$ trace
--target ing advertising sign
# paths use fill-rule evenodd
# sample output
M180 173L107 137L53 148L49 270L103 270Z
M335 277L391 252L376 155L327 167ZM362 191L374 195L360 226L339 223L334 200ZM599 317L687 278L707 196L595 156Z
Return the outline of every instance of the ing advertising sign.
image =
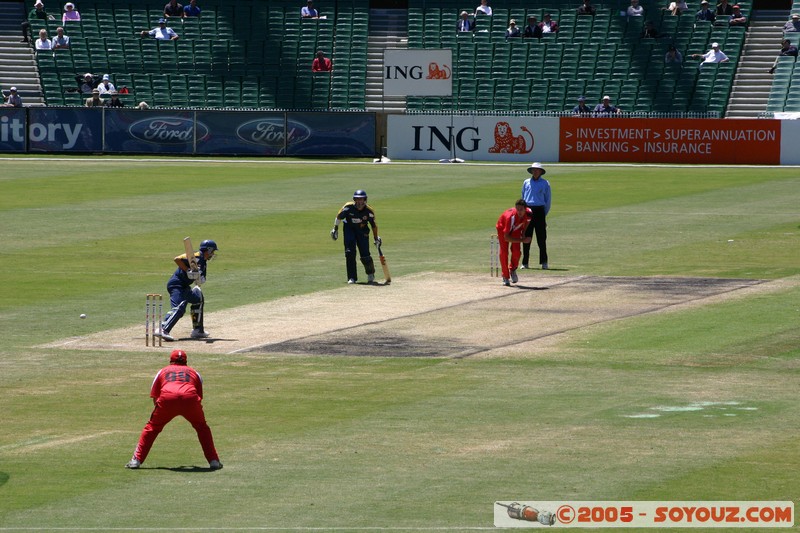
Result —
M448 49L385 49L384 54L383 77L383 88L384 96L451 96L453 71L452 64L452 51Z
M395 159L437 160L455 157L466 160L505 161L514 162L557 161L559 156L558 135L559 117L470 116L466 115L389 115L388 120L388 157Z

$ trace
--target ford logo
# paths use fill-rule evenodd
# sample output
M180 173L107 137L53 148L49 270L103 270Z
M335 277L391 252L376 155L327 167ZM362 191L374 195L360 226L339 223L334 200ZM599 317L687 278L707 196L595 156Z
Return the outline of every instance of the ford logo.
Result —
M246 142L261 145L265 145L276 148L283 148L284 144L287 146L301 142L307 139L311 136L311 130L305 125L296 121L288 121L284 131L284 120L279 118L266 118L264 119L258 119L247 122L239 126L236 131L237 137Z
M132 124L128 131L131 136L142 141L158 144L183 144L193 142L195 123L197 130L197 139L201 140L208 136L208 128L202 123L188 118L174 117L157 117L149 119L141 120Z

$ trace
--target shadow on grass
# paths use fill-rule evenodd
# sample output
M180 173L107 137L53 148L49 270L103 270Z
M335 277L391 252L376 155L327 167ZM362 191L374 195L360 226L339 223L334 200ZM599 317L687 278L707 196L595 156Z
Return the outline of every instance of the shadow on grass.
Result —
M204 467L184 465L185 466L171 467L153 467L149 469L156 470L166 470L174 472L183 473L204 473L213 472L218 471L209 467ZM144 467L140 467L140 469L147 469Z

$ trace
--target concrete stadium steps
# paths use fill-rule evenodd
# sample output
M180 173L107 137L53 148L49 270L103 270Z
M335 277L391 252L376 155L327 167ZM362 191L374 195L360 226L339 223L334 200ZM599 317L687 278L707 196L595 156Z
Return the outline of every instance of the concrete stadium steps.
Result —
M406 108L406 97L383 97L383 57L385 48L408 48L408 20L407 9L371 9L367 53L367 69L365 95L365 106L368 111L399 112L404 112Z
M0 2L0 85L4 91L12 86L16 86L25 106L41 106L45 104L40 83L33 49L31 44L19 42L22 38L21 24L26 18L23 2Z
M766 110L772 83L772 76L768 72L778 54L783 36L782 27L790 17L790 10L753 10L740 60L734 80L726 114L726 118L756 118Z

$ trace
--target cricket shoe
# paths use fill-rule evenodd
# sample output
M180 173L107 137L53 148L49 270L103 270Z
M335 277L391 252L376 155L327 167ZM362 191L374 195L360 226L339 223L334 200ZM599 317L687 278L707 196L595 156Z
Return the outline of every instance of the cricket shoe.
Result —
M373 284L375 280L375 275L373 274L369 274L368 277L368 283Z
M511 285L509 279L504 277L503 279L502 277L502 284L505 286L509 286Z
M515 269L510 272L511 278L511 282L513 283L517 283L518 281L518 276Z
M543 263L541 266L542 270L548 270L549 268L548 264L547 263Z
M211 335L206 331L202 329L196 328L192 330L191 335L190 333L191 338L196 339L208 338Z
M135 458L132 458L125 466L125 468L132 469L136 469L140 468L141 462Z
M347 283L350 284L356 284L356 280L352 278L350 278Z
M160 328L153 333L154 337L159 337L166 341L170 342L175 341L175 338L171 336L168 332L163 332Z
M520 269L529 269L529 268L528 264L524 264L524 262L520 267Z
M213 460L209 462L209 468L212 470L218 470L223 468L223 467L222 463L218 460Z

